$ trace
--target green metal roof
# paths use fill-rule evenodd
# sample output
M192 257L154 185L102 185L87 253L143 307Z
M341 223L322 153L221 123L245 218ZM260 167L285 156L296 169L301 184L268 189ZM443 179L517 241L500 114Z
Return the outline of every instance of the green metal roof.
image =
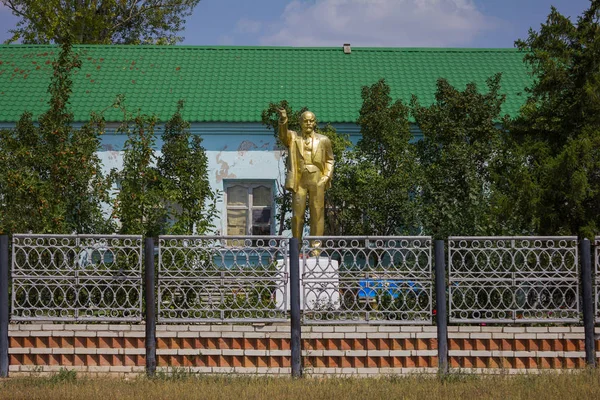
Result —
M287 99L293 107L308 106L322 122L355 122L361 104L360 89L384 77L392 89L392 97L407 100L415 93L423 105L433 102L436 80L442 76L462 90L467 82L475 81L483 91L486 78L498 72L503 72L502 91L508 95L503 112L514 116L525 99L522 93L531 80L521 52L515 49L409 48L352 48L351 54L344 54L342 48L179 46L110 46L80 45L73 48L81 56L82 68L75 73L71 108L77 121L86 121L91 111L109 110L105 114L108 121L119 121L122 117L117 110L110 108L118 94L125 94L127 110L155 114L163 120L171 116L179 99L185 99L184 117L193 122L260 122L261 111L271 102ZM59 47L32 45L0 45L0 122L15 122L26 109L37 116L46 110L48 98L47 90L52 70L51 62L59 52Z

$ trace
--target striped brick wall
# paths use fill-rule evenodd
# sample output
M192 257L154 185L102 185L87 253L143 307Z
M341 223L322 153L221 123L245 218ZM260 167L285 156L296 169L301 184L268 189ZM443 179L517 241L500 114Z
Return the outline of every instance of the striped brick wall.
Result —
M585 362L584 327L487 327L465 326L463 327L449 327L449 361L452 368L479 370L485 369L522 370L585 368ZM596 349L600 348L600 340L596 340ZM596 338L600 333L600 329L596 327ZM596 357L600 357L599 351Z
M194 371L206 373L248 373L271 374L291 374L290 325L165 325L157 327L157 364L158 368L170 366L190 368Z
M438 361L437 354L437 335L436 327L406 326L316 326L303 331L303 354L304 368L307 373L322 374L350 375L355 374L365 375L394 374L416 372L437 372Z
M72 369L92 376L103 375L123 376L127 374L145 373L145 325L71 324L10 324L9 329L9 376L27 375L40 373L45 374L56 372L63 368Z
M65 367L92 376L106 375L121 376L143 373L145 365L145 325L76 324L12 324L9 329L10 345L10 376L53 373ZM303 326L303 361L305 374L364 375L397 374L417 372L437 373L437 350L436 327L406 326ZM290 374L290 325L158 325L157 330L157 369L182 368L195 372L210 373ZM451 368L475 372L512 372L580 368L584 367L584 335L582 327L524 327L450 326L449 331L449 360ZM600 340L595 347L600 348Z

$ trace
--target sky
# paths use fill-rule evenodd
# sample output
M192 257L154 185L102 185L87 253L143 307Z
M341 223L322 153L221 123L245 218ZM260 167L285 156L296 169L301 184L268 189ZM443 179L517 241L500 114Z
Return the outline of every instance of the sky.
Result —
M574 21L589 5L589 0L201 0L187 21L182 45L272 46L312 47L317 46L342 46L345 42L357 47L469 47L500 48L513 47L515 39L526 38L529 27L537 30L546 19L552 5ZM0 42L4 41L10 37L8 30L15 27L17 19L0 1Z

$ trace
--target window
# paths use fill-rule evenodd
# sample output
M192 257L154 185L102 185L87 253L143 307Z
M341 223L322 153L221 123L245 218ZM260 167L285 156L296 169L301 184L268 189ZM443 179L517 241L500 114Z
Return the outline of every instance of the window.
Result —
M233 181L225 184L226 216L226 235L271 235L273 223L273 185L270 183L251 183L244 181Z

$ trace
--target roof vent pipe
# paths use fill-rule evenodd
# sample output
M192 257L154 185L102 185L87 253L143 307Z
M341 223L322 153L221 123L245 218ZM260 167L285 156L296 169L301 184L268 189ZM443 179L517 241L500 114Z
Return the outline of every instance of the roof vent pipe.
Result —
M348 43L347 43L343 45L343 50L345 54L351 54L351 45Z

